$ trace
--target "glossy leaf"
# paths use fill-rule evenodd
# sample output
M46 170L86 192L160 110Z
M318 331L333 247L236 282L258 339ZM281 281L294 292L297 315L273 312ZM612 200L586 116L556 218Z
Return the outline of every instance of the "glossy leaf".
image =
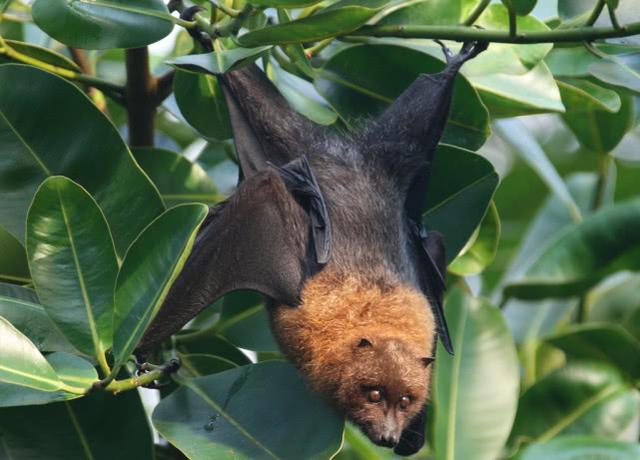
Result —
M222 335L235 345L242 348L259 351L278 351L279 349L270 331L268 314L262 296L250 291L238 291L227 294L223 299L221 315L219 320L215 327L215 331Z
M64 69L76 72L80 72L80 68L73 61L66 57L47 48L29 43L12 40L5 40L6 44L18 52L24 55L42 62ZM16 62L13 61L5 55L0 55L0 63L11 62Z
M290 364L280 361L268 362L246 366L216 374L184 381L182 387L160 402L153 414L153 424L162 436L193 460L217 458L258 459L328 459L340 448L344 421L320 397L309 392L304 383ZM303 443L292 443L292 439L305 439Z
M181 378L191 378L214 374L238 367L236 363L224 358L210 354L179 354L179 357L181 364L178 374Z
M98 380L97 372L91 363L77 356L66 353L53 353L45 357L54 370L61 381L68 386L75 388L78 392L90 388L92 384ZM0 383L0 407L35 405L74 399L82 397L80 393L69 393L63 390L53 391L44 391L8 383Z
M566 185L544 151L536 140L525 128L522 123L517 120L504 120L496 123L495 127L496 131L505 142L516 151L519 155L540 177L545 182L549 188L565 205L574 219L578 221L581 217L581 213L577 205L568 191Z
M596 287L589 293L588 300L588 317L589 321L613 323L618 325L624 328L638 340L640 340L640 331L634 323L633 318L636 312L640 311L640 297L638 294L640 287L640 274L634 273L624 273L619 276L615 276L610 278Z
M198 228L206 216L208 209L204 204L186 204L169 209L149 225L136 240L127 252L116 281L115 300L113 350L117 364L123 364L127 360L155 315L161 306L173 282L181 270L190 252Z
M0 66L0 148L4 154L0 157L0 192L3 197L3 204L0 208L0 223L21 242L24 238L27 209L37 188L45 178L55 175L65 175L81 185L95 198L103 211L110 226L118 253L122 255L130 243L145 226L163 210L162 202L155 188L137 165L115 128L78 88L62 79L51 74L28 66L9 64ZM80 120L92 129L68 129L76 124ZM25 104L26 99L33 103Z
M517 407L519 371L515 346L500 312L485 301L467 296L458 288L448 294L445 305L445 309L456 355L449 355L439 343L437 352L434 379L434 446L437 459L456 459L493 460L498 456L508 436Z
M364 24L378 12L389 0L341 0L319 11L314 15L282 24L267 27L246 33L238 38L238 43L244 47L254 47L269 44L278 44L299 43L319 40L352 31Z
M271 7L288 8L309 6L320 2L322 0L252 0L248 3L258 6Z
M269 66L269 76L272 78L275 85L292 107L297 111L316 123L323 125L330 125L336 122L338 116L335 111L328 107L317 93L313 85L306 81L287 72L276 66Z
M619 270L640 268L640 200L635 200L606 208L587 218L579 224L573 226L546 247L522 278L510 284L505 290L505 295L526 299L536 299L548 297L566 297L578 294L592 286L605 277Z
M2 249L0 253L0 280L11 282L27 283L31 281L25 249L17 239L0 225L0 248Z
M315 81L316 89L331 105L348 124L379 113L398 96L422 73L436 73L442 70L444 65L440 60L416 50L397 46L385 45L360 45L347 48L332 56L320 71ZM443 135L442 142L475 149L483 144L489 134L488 115L477 94L464 77L458 77L454 90L449 121Z
M0 454L4 451L8 458L24 460L109 460L120 458L153 459L151 431L137 391L129 391L115 396L106 392L97 392L77 400L37 406L4 409L0 411L0 430L3 434Z
M614 91L595 84L588 80L569 78L565 78L557 82L561 90L562 96L566 98L565 107L580 107L581 111L594 110L602 110L613 113L618 112L622 107L622 102L620 96Z
M602 60L589 65L589 73L598 79L608 84L624 88L634 92L637 94L640 93L640 73L616 60Z
M478 25L487 29L498 30L508 30L509 26L508 11L504 5L497 4L493 4L486 9L477 21ZM539 43L539 44L511 46L516 55L525 66L530 69L537 65L554 46L549 43ZM550 30L542 21L532 16L526 16L527 13L522 13L527 5L516 5L516 3L532 2L529 0L511 0L520 16L516 18L516 23L518 32L542 32Z
M469 76L469 80L480 96L493 118L502 118L549 112L563 112L564 108L561 99L559 90L553 76L545 64L541 62L527 73L519 75L500 74Z
M565 123L583 146L597 153L604 154L612 150L622 139L627 132L633 127L634 115L634 105L632 100L628 95L621 98L622 104L620 109L614 113L609 110L602 110L596 105L588 103L584 98L576 97L576 93L565 86L560 86L563 103L567 110L562 116Z
M144 46L156 42L169 34L173 27L167 8L161 0L35 0L32 11L34 22L50 36L69 46L91 49L122 48L131 48Z
M80 351L91 356L100 357L111 345L113 313L113 291L118 270L118 263L109 228L102 212L93 198L81 187L65 177L55 176L47 179L37 191L27 217L27 230L26 243L32 276L37 293L48 314L69 341Z
M511 0L513 5L514 9L518 15L522 15L523 16L529 14L534 8L536 6L537 0Z
M548 441L558 435L577 434L588 434L605 438L618 436L635 419L640 408L640 397L636 391L626 383L620 374L612 367L603 363L582 362L569 364L540 380L522 395L511 435L510 442L515 443L521 440L540 442Z
M32 342L40 351L62 351L71 352L75 351L74 349L56 327L47 314L43 306L36 303L18 298L13 298L0 294L0 315L6 319Z
M231 131L226 103L220 86L216 77L205 74L196 74L179 70L174 77L174 94L180 111L190 125L194 127L203 137L221 140L231 138Z
M474 6L475 1L463 0L419 0L415 1L394 2L391 7L383 11L384 16L375 24L380 25L401 25L408 24L431 25L458 25L465 19L469 12L470 8Z
M531 445L515 458L518 460L546 460L550 459L559 460L583 460L587 458L595 458L603 460L635 460L640 457L640 446L636 443L627 443L619 441L594 437L582 436L574 435L576 436L560 436L554 439L544 443Z
M440 145L437 149L433 160L432 173L427 189L425 211L423 215L423 222L428 229L435 229L445 235L446 255L449 262L453 260L465 245L484 216L498 183L498 177L490 162L482 157L467 150L448 145Z
M239 366L252 363L247 356L225 338L219 335L213 334L201 334L200 336L186 340L185 333L178 334L177 349L181 354L186 354L191 355L195 354L214 355L223 359L234 363Z
M238 48L203 54L197 54L182 56L166 62L178 68L194 72L206 73L216 75L235 69L244 63L251 62L271 48L269 45L255 48Z
M43 391L55 391L61 388L62 383L51 366L38 350L34 344L4 318L0 316L0 336L2 340L2 347L0 347L0 382L12 384Z
M221 198L213 183L201 166L188 160L184 156L167 150L146 148L135 148L132 152L138 163L149 176L158 188L167 206L172 206L183 203L192 202L202 202L208 204L216 204Z
M452 273L462 276L477 274L483 271L494 259L496 255L500 238L501 227L500 220L495 203L491 202L483 219L471 238L462 250L459 256L449 265L448 270Z
M640 342L633 337L620 326L592 323L572 326L546 338L546 341L561 349L571 358L603 361L613 365L621 372L628 375L635 380L640 379Z
M31 303L39 303L36 292L31 288L23 286L7 283L0 282L0 296L4 297L8 297L13 299L24 300Z

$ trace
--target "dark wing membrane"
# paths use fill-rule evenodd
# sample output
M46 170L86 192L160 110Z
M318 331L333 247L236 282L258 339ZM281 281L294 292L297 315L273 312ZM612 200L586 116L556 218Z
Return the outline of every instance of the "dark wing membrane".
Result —
M234 195L228 200L212 209L197 238L191 254L158 313L142 340L136 352L137 356L143 356L180 329L199 312L224 294L237 289L253 289L283 304L296 305L302 285L309 270L310 219L307 212L288 188L279 172L271 167L243 181Z
M423 291L429 299L436 322L437 332L444 347L450 354L454 352L443 308L444 295L446 288L446 258L444 241L442 235L436 231L428 231L420 224L414 224L414 246L418 250L417 259L419 263L420 283Z
M219 76L229 112L236 149L243 177L249 177L266 167L268 163L282 166L297 158L301 152L306 152L311 140L322 128L295 111L278 91L274 85L256 65L253 64L239 70L229 72Z

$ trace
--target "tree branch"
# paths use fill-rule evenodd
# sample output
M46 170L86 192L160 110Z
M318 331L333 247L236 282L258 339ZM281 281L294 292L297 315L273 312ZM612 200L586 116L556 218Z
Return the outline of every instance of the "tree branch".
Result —
M363 36L438 39L459 41L474 40L482 40L500 43L525 44L592 41L598 39L627 37L640 34L640 22L636 22L617 29L606 27L582 27L567 29L559 29L537 32L521 32L511 35L509 31L497 30L487 30L461 26L450 26L398 25L364 26L353 32L344 35L348 37L359 37Z
M127 78L125 99L128 112L129 145L133 147L152 147L154 143L154 119L156 106L157 80L151 73L149 66L149 55L147 47L129 49L125 50L125 61Z

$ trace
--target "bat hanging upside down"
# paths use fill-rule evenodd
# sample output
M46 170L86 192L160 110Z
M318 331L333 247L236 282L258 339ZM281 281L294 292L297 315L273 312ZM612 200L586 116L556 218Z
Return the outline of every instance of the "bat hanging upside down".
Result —
M241 174L236 192L227 200L212 208L199 232L192 252L136 353L144 356L222 295L237 289L253 289L267 296L272 330L283 351L315 390L323 395L376 444L393 447L398 455L417 453L424 443L425 413L436 334L449 352L453 352L442 308L446 266L442 236L422 228L421 217L433 153L447 122L454 81L461 65L487 48L486 42L466 43L455 57L445 49L448 64L440 74L421 75L392 105L358 132L342 136L315 124L294 111L255 64L220 76L230 115Z

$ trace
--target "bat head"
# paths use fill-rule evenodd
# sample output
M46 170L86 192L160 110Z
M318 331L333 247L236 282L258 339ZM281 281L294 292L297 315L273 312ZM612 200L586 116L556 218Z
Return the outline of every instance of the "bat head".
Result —
M348 418L360 427L365 434L376 444L388 447L395 447L399 442L405 430L422 409L427 398L429 383L428 359L417 355L401 340L391 338L375 337L373 338L361 338L354 346L353 381L345 382L337 394Z
M427 398L430 379L430 356L432 356L435 321L425 296L413 288L402 284L382 285L351 275L339 276L323 271L309 281L303 290L302 303L296 309L284 306L275 307L272 313L273 329L281 347L306 377L311 387L322 394L350 420L359 426L374 443L389 446L397 444L414 419L421 411Z

